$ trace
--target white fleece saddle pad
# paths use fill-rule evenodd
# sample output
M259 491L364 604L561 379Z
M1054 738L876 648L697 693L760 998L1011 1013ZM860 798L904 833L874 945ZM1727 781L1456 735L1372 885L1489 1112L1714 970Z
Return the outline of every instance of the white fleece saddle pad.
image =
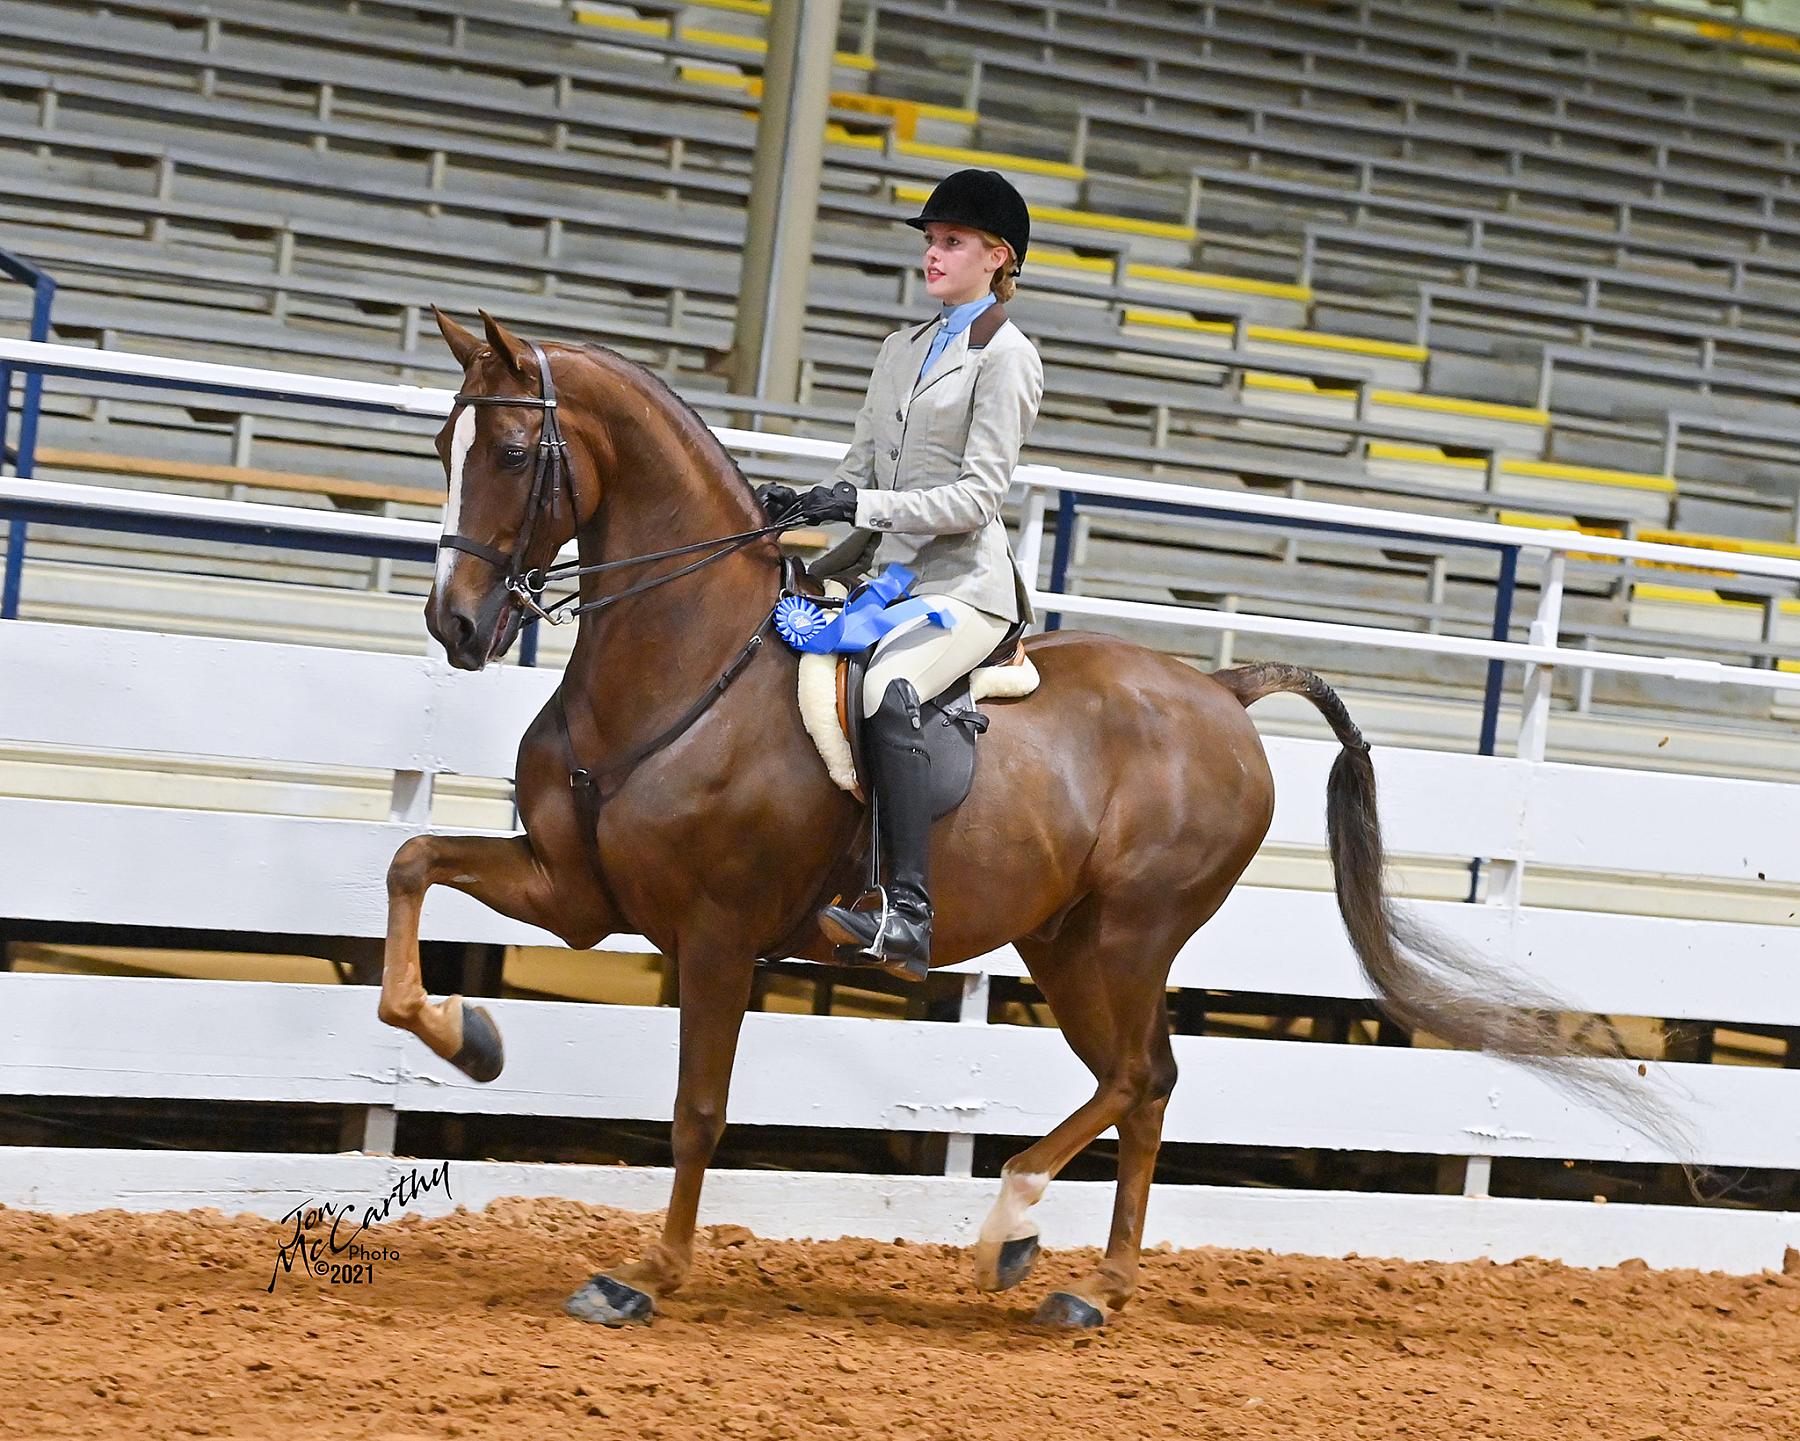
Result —
M798 700L803 722L835 784L848 792L859 789L849 744L839 719L837 685L838 654L802 654L799 667ZM971 701L1018 698L1031 694L1039 685L1039 675L1028 654L1019 663L980 667L971 673ZM828 594L843 595L843 588L834 581L827 584Z

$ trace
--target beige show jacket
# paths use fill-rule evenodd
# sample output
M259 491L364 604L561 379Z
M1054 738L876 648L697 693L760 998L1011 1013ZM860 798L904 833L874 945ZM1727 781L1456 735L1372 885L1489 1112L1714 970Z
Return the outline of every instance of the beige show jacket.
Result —
M850 482L862 492L850 536L809 568L818 576L872 571L889 564L905 565L917 576L914 593L953 596L1003 620L1034 619L1025 582L1017 570L1000 512L1022 444L1037 416L1043 388L1042 362L1035 348L995 302L947 345L923 379L919 368L941 319L891 333L881 346L850 448L831 479Z

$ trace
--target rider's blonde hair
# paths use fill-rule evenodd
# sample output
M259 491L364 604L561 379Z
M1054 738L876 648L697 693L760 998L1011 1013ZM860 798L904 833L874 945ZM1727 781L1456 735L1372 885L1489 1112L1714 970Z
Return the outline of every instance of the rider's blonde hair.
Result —
M1003 239L989 232L977 231L984 243L991 247L1003 247L1007 257L992 278L990 288L999 302L1004 303L1012 299L1017 289L1013 271L1017 264L1017 257L1011 246Z

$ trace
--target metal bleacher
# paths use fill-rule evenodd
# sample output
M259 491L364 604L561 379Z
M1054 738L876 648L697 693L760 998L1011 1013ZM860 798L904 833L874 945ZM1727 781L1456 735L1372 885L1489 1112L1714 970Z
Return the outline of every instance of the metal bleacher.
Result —
M881 335L924 307L911 233L894 224L948 168L989 163L1012 174L1034 209L1034 250L1014 312L1044 353L1048 386L1031 457L1092 470L1535 523L1792 544L1800 533L1800 357L1789 324L1800 299L1800 58L1757 32L1657 6L1363 2L1352 13L1283 0L877 0L846 5L834 80L800 404L754 406L724 393L755 129L763 18L753 3L533 4L492 0L110 0L103 5L0 0L0 243L57 276L56 340L378 379L450 380L426 307L490 308L533 334L601 340L656 370L714 421L758 410L803 433L845 439ZM430 517L439 480L422 423L333 418L251 400L209 403L69 382L48 391L39 463L43 474ZM1486 633L1497 576L1484 557L1106 511L1082 514L1069 583L1092 592ZM214 550L208 568L240 589L227 624L195 576L199 547L38 528L27 565L26 614L68 619L103 586L100 614L175 628L409 649L428 572L404 562ZM1642 572L1596 561L1571 568L1566 635L1777 666L1800 639L1782 584L1720 597L1707 576ZM1789 717L1775 705L1602 680L1568 688L1573 750L1610 755L1672 711L1713 714L1724 769L1787 765ZM1452 708L1482 677L1401 654L1307 654L1383 705L1375 733L1460 744ZM0 287L0 330L22 334L29 298ZM746 461L751 477L812 478L816 464Z

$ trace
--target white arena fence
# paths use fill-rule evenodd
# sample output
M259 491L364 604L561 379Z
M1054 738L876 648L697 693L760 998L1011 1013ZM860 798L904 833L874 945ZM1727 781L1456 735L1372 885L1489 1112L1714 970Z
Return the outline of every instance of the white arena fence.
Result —
M392 814L383 822L0 796L0 916L37 921L376 938L385 931L385 866L403 840L425 828L435 776L510 777L518 736L557 680L554 672L510 666L466 676L433 659L11 620L0 625L0 740L33 745L374 769L392 774ZM1800 888L1800 786L1544 761L1551 671L1563 665L1777 689L1800 688L1800 676L1697 659L1565 650L1555 645L1562 564L1572 550L1800 580L1796 562L1027 468L1022 561L1037 574L1047 496L1069 490L1518 548L1544 566L1540 606L1528 643L1480 640L1038 592L1044 610L1527 662L1518 754L1504 758L1378 747L1383 816L1394 856L1492 867L1486 903L1416 902L1428 921L1599 1013L1800 1027L1800 931L1793 926L1551 909L1522 903L1528 866L1629 875L1671 890L1715 883ZM1417 1154L1462 1161L1462 1195L1402 1195L1158 1186L1148 1240L1446 1259L1542 1254L1595 1265L1640 1255L1654 1264L1759 1270L1800 1240L1800 1216L1774 1212L1512 1200L1485 1194L1494 1157L1651 1161L1672 1159L1643 1137L1497 1059L1441 1050L1178 1036L1181 1079L1167 1116L1168 1141ZM369 1151L388 1150L400 1112L667 1120L672 1112L677 1015L659 1007L491 1001L508 1043L508 1069L495 1084L476 1085L376 1018L372 991L355 987L10 974L0 976L0 1095L305 1103L364 1108ZM985 1023L988 978L1024 972L1011 947L963 965L963 1024L763 1014L747 1017L729 1113L740 1124L929 1132L949 1136L949 1176L899 1177L717 1171L704 1213L782 1235L866 1234L966 1240L995 1186L967 1175L975 1135L1041 1135L1090 1094L1090 1079L1055 1032ZM382 1157L15 1147L0 1153L0 1203L60 1210L217 1206L278 1216L311 1195L379 1192L401 1164ZM1172 985L1367 999L1330 893L1244 885L1176 961ZM1656 1063L1647 1082L1687 1119L1699 1161L1718 1168L1800 1168L1800 1070ZM441 415L450 394L0 340L0 365ZM431 542L435 530L416 523L4 477L0 506L210 517L281 530ZM649 1169L458 1162L456 1205L508 1194L553 1194L648 1209L662 1205L668 1173ZM1271 739L1278 798L1271 843L1322 851L1325 777L1335 742ZM549 946L554 939L438 888L423 913L426 939ZM1111 1184L1059 1183L1044 1205L1050 1244L1102 1241ZM843 449L827 442L722 430L727 445L831 458Z

